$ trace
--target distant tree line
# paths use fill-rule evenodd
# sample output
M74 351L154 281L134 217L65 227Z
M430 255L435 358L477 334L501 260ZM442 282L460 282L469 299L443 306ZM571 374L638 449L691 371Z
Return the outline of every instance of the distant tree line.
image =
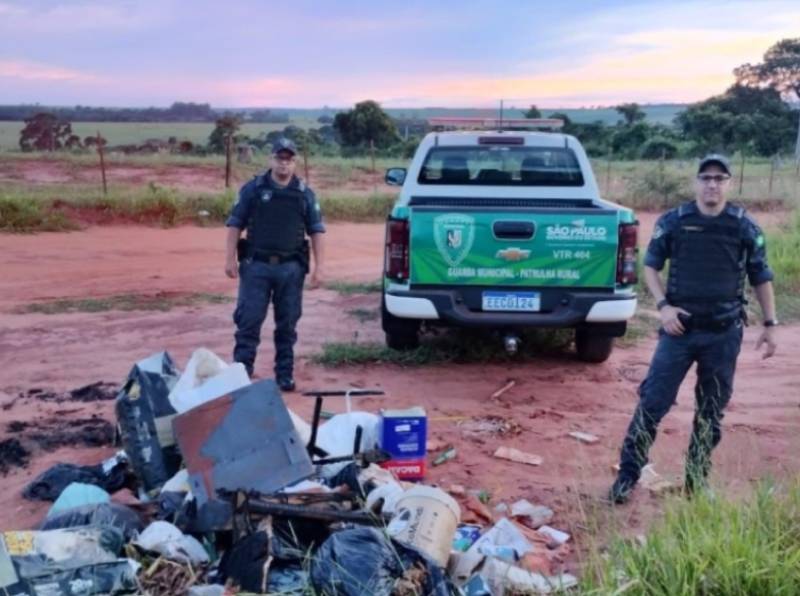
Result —
M14 121L25 120L39 113L48 113L60 120L75 122L214 122L224 114L212 108L208 103L175 102L168 108L112 108L83 106L67 107L44 107L36 105L10 105L0 106L0 121ZM243 120L260 123L289 123L288 113L275 113L268 109L260 109L235 114Z

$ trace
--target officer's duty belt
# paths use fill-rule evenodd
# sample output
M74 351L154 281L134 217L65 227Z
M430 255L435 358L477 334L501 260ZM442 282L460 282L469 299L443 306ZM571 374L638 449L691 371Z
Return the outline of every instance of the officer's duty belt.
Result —
M283 255L259 253L255 253L250 256L253 260L266 263L275 265L297 260L297 255Z

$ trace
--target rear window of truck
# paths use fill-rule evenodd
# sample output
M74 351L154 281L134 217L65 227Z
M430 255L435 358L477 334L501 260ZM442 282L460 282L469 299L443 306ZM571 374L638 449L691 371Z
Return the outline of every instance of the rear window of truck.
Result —
M435 147L430 150L420 171L418 182L422 184L434 184L479 186L584 186L584 179L577 159L572 149L547 147L481 146L462 147Z

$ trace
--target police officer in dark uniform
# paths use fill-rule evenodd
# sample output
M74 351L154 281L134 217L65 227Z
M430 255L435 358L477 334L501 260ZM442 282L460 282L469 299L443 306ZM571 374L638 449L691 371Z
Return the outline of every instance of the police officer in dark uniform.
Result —
M698 169L695 199L665 213L657 221L644 263L644 276L649 290L656 300L662 325L657 346L647 376L639 388L640 399L622 446L619 474L608 496L613 503L622 503L627 500L648 460L648 452L655 438L658 424L675 402L679 387L692 364L697 362L696 407L685 472L685 491L689 493L704 487L710 467L710 453L720 440L723 412L732 394L734 371L742 340L744 317L744 282L745 276L753 288L763 314L763 328L755 349L766 346L763 358L772 357L776 348L774 329L777 324L772 283L773 275L767 264L763 232L743 208L725 203L731 173L726 157L714 154L703 158ZM666 289L659 274L666 260L670 261Z
M274 308L275 379L279 387L286 392L294 390L293 368L294 362L293 347L297 339L296 326L302 311L302 291L312 251L314 266L310 288L321 284L323 272L323 235L325 231L318 203L312 190L295 174L297 149L289 139L281 139L273 145L271 169L248 182L240 189L237 200L227 221L226 260L225 273L231 278L240 277L237 305L233 317L236 327L233 360L244 364L251 377L262 327L271 300ZM247 230L246 239L240 239L242 230ZM305 235L310 236L311 252Z

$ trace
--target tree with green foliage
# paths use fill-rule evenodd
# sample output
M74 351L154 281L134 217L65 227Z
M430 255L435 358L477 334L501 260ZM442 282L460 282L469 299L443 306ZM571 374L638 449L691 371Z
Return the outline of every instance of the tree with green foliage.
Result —
M760 88L768 87L776 90L787 101L800 101L800 38L784 39L771 46L764 55L763 62L756 64L745 64L735 69L734 74L739 85Z
M372 141L376 148L382 149L390 147L399 141L399 135L395 123L376 101L368 100L356 104L353 109L335 114L333 126L343 145L353 148L367 148Z
M59 119L55 114L41 112L25 119L25 127L20 132L19 144L21 151L55 151L64 148L73 135L70 122Z
M525 118L530 119L537 119L542 117L541 111L537 107L537 106L532 104L525 114Z
M779 92L771 87L759 88L735 84L722 94L692 105L676 117L676 123L685 137L695 145L695 153L700 154L710 151L739 151L762 156L771 156L791 149L800 114L792 109L782 100Z
M235 134L240 129L241 121L237 116L226 115L216 120L215 127L209 137L209 141L208 146L210 151L217 153L224 153L226 149L227 144L235 141Z
M616 111L622 115L624 119L624 123L628 126L632 126L636 123L645 120L646 115L642 110L638 103L632 102L634 103L626 103L616 106Z
M769 48L765 54L763 62L755 65L747 64L741 66L733 71L739 84L761 88L768 87L776 90L787 101L800 102L800 38L781 40ZM795 151L795 158L800 162L800 121L798 124Z

